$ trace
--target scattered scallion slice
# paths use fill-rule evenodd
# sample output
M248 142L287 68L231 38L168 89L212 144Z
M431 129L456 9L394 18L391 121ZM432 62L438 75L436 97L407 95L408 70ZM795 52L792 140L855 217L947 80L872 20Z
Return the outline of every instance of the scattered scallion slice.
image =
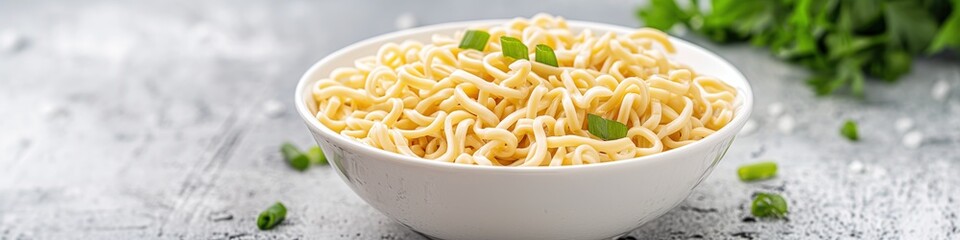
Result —
M858 141L859 139L857 127L857 123L851 120L847 120L842 126L840 130L841 135L852 141Z
M549 46L542 44L538 44L535 49L536 53L535 58L536 62L538 62L555 67L559 67L557 59L553 49Z
M505 36L501 36L500 40L502 52L504 56L512 58L516 60L521 59L525 59L529 60L529 54L527 46L523 42L516 38Z
M479 51L483 51L490 37L489 33L483 31L475 30L468 30L464 35L462 40L458 48L465 49L474 49Z
M591 134L600 138L604 140L613 140L625 137L628 129L626 125L617 121L613 120L605 119L597 115L591 114L587 115L588 130Z
M261 212L257 220L257 225L260 230L268 230L273 228L284 220L287 211L285 206L282 203L278 202Z
M774 177L777 173L777 164L774 162L760 162L751 164L743 165L739 167L737 173L741 181L751 181L768 179Z
M315 164L325 165L329 163L328 162L321 148L317 146L313 146L315 147L310 148L307 153L306 153L312 163Z
M785 217L788 212L787 203L783 197L778 194L772 193L757 193L751 205L751 214L757 217L769 217L780 218Z
M281 152L284 158L291 167L299 171L304 171L309 167L310 161L309 157L292 144L288 142L281 145Z

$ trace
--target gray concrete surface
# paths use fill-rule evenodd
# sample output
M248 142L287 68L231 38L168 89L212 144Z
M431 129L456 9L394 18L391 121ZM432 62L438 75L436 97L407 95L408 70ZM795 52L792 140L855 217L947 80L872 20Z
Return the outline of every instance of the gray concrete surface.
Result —
M359 40L395 30L395 20L403 13L413 14L417 26L463 20L528 16L544 11L574 19L638 26L633 14L637 1L533 1L521 0L461 1L190 1L1 1L0 11L0 239L422 239L419 235L381 215L352 194L329 167L315 167L302 174L289 168L279 159L278 144L287 140L306 145L313 142L292 109L292 90L300 74L324 55ZM842 97L815 98L802 81L805 70L778 61L762 50L745 45L717 46L694 36L684 36L726 57L743 71L755 88L757 103L753 122L757 130L740 136L716 171L678 208L629 234L639 239L756 239L960 239L960 62L955 55L919 59L910 75L896 83L869 82L865 100ZM791 212L788 220L756 220L748 217L750 194L759 191L781 192L788 200ZM779 178L757 183L741 183L734 175L738 164L770 159L782 164ZM257 213L277 200L286 203L290 210L287 221L272 231L258 231L254 225ZM862 141L853 144L837 135L841 122L848 118L860 121ZM896 121L907 116L915 122L910 134L898 131ZM904 135L923 135L919 149L903 145ZM953 91L940 100L931 92L939 81ZM784 112L776 117L768 112L778 104ZM276 102L286 108L275 111Z

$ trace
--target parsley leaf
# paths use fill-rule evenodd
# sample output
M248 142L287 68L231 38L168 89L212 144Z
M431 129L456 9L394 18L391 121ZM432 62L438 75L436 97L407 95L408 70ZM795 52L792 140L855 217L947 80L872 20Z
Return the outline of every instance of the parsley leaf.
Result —
M787 202L783 197L775 193L765 193L761 192L757 193L751 204L751 214L757 217L766 218L764 217L781 218L786 216L788 212Z
M960 50L960 0L953 0L953 10L949 17L941 27L940 31L934 39L928 52L933 53L939 52L947 48L952 48L955 50Z
M937 33L937 22L923 9L917 5L917 1L897 1L887 3L884 11L889 37L891 48L901 48L906 50L911 53L920 53L927 48Z
M842 126L840 130L841 135L847 138L852 141L856 141L860 139L859 138L856 121L855 122L851 120L847 120Z
M637 14L643 18L647 26L659 29L669 29L676 24L686 21L689 21L690 16L683 11L681 9L674 0L653 0L651 3L651 7L638 9Z
M627 126L620 122L613 120L605 119L597 115L591 114L587 115L588 130L591 134L600 138L604 140L614 140L626 137L628 130Z
M748 41L754 45L766 47L777 57L809 68L814 75L807 82L818 95L830 95L845 89L853 95L863 96L867 76L893 81L909 72L913 57L923 54L933 54L949 49L960 50L960 0L858 0L854 1L832 0L710 0L710 9L700 9L699 0L689 0L688 6L682 6L675 0L652 0L651 4L638 10L638 15L647 26L667 31L677 24L682 24L694 32L717 42L729 42Z

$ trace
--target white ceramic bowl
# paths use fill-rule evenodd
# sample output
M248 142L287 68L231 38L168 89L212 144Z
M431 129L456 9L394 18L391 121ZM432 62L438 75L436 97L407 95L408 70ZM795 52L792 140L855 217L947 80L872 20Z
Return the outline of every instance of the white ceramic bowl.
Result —
M341 136L321 124L314 116L315 105L309 88L314 82L325 77L336 67L352 66L355 59L375 54L381 44L412 39L428 43L432 33L449 34L475 25L504 23L507 19L443 24L400 31L379 36L353 44L329 55L312 66L301 78L295 95L296 109L338 173L354 192L377 210L420 233L442 239L599 239L622 235L663 214L681 203L718 163L752 112L753 96L749 83L738 70L722 58L691 43L675 38L671 38L678 52L670 57L690 66L698 72L718 77L736 88L741 102L731 123L717 132L695 143L662 153L638 158L591 165L552 167L507 167L479 166L430 161L384 151ZM629 32L631 28L589 22L569 21L569 26L575 31L590 29L597 33L612 32Z

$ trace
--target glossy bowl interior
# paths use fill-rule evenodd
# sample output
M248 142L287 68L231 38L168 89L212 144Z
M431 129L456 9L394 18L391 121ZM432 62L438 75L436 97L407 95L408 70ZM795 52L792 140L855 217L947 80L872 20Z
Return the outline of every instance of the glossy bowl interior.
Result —
M738 70L722 58L691 43L671 37L678 52L669 57L688 65L700 73L717 77L738 89L738 105L733 121L717 132L697 142L659 154L599 164L556 167L508 167L478 166L438 162L387 152L344 137L323 126L314 116L316 107L310 89L314 82L325 77L336 67L353 66L353 61L361 57L374 55L381 44L406 40L429 42L431 34L449 34L472 26L499 24L508 20L490 20L433 25L386 34L353 44L327 56L312 66L301 78L295 96L296 107L311 133L343 180L358 195L377 210L420 233L442 239L602 239L623 234L665 213L682 202L718 163L750 115L753 104L753 95L748 82ZM572 31L589 29L599 34L611 31L624 33L634 29L598 23L568 21Z

